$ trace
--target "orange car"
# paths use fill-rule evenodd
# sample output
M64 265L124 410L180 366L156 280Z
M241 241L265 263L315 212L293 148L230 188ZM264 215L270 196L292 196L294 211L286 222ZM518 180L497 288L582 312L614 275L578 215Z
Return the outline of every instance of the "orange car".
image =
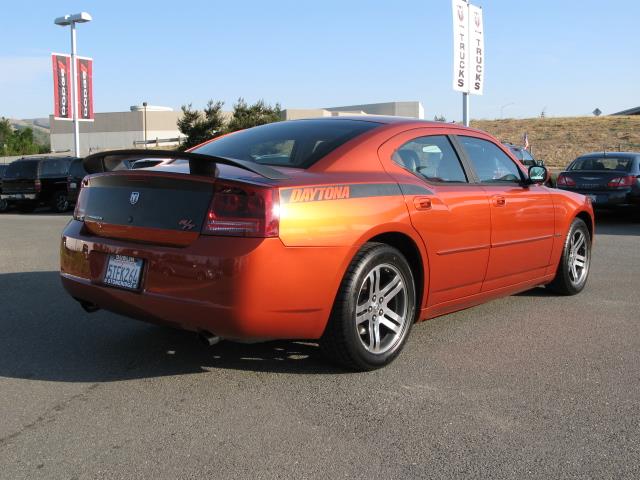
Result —
M531 166L527 172L497 140L483 132L455 125L385 117L335 117L274 123L220 137L186 153L133 150L98 153L83 162L90 175L84 180L74 217L63 232L61 247L61 276L64 287L88 312L101 308L138 319L196 331L212 344L220 338L242 341L278 339L319 339L322 349L334 360L359 371L377 368L391 362L401 351L413 323L545 284L563 295L581 292L588 277L594 224L591 204L584 196L541 186L548 176L545 167ZM170 156L174 160L150 169L122 170L124 160Z

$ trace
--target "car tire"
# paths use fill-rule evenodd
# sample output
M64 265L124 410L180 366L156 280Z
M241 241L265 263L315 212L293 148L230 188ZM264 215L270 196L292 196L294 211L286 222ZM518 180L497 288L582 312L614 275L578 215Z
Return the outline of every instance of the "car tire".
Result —
M0 199L0 213L3 213L7 211L9 207L9 203L8 201L4 199Z
M364 245L355 256L349 266L342 281L325 331L320 341L321 350L329 360L349 369L359 371L367 371L382 367L393 361L403 348L415 319L416 305L415 283L408 262L398 250L386 244L370 242Z
M34 202L22 202L17 204L16 205L17 210L21 213L33 213L38 205Z
M547 286L553 291L562 295L574 295L581 292L586 284L590 267L591 255L591 237L586 224L581 218L575 218L571 225L564 244L562 256L554 280Z
M51 210L57 213L62 213L66 212L69 208L69 202L68 197L66 193L61 191L57 191L59 192L55 192L51 201Z

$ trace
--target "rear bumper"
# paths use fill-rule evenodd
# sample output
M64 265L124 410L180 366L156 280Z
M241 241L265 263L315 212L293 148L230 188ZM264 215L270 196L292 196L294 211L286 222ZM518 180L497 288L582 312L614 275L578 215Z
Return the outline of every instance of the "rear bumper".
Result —
M626 188L618 190L584 190L560 188L569 191L576 192L591 198L591 201L594 208L603 207L611 207L627 205L636 205L640 204L640 193L634 192L632 188Z
M2 200L6 200L10 202L15 201L34 201L38 199L38 195L35 193L8 193L4 194L4 192L0 197Z
M185 248L154 246L92 236L80 221L71 220L64 231L61 244L61 278L64 288L77 300L97 305L101 308L137 319L197 331L204 330L226 338L248 340L281 339L313 339L322 336L342 275L342 266L350 253L346 247L285 247L278 238L261 239L202 236ZM105 286L102 281L109 255L115 253L145 259L140 290L136 292Z

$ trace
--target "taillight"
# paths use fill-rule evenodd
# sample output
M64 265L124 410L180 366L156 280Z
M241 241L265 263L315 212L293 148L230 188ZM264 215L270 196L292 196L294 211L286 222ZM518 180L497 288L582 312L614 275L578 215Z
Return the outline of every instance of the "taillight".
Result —
M622 177L617 177L610 180L607 185L610 188L631 187L635 182L637 177L633 176L624 176Z
M244 184L228 183L218 183L214 188L213 198L202 229L202 234L213 235L257 237L276 237L279 233L279 194L277 189Z
M560 174L557 178L556 183L557 185L568 186L575 186L576 184L575 180L563 174Z
M42 187L42 184L40 179L36 179L34 183L35 190L36 192L40 192Z
M84 221L86 213L87 202L88 194L89 194L87 188L81 188L83 187L87 187L88 183L88 179L86 179L81 182L81 186L76 203L73 217L75 220Z

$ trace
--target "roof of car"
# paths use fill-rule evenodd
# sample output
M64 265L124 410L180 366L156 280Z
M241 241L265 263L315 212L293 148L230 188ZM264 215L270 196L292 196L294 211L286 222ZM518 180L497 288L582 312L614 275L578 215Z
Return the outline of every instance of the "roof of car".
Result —
M347 120L354 121L358 121L376 123L386 125L410 125L418 127L430 127L449 128L486 133L477 129L466 127L460 124L452 122L443 122L418 119L411 117L390 116L376 115L345 115L343 116L338 116L311 118L305 119L288 120L289 122L310 121L330 122Z
M74 160L79 158L80 157L64 156L33 156L31 157L23 157L19 159L15 160L15 162L26 161L52 160Z
M579 156L578 158L592 158L596 157L600 158L604 156L609 156L619 158L633 158L640 157L640 152L628 152L606 151L599 152L593 152L584 154Z

